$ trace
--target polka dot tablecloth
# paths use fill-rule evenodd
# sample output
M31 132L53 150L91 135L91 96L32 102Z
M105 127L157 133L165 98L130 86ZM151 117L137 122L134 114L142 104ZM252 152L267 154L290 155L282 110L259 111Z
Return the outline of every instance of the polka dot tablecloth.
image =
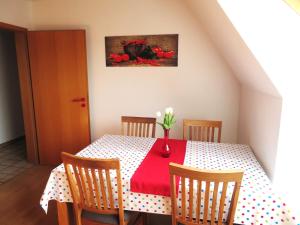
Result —
M282 199L273 192L270 182L268 178L249 147L245 145L216 143L208 143L192 141L188 141L186 151L184 165L191 166L203 169L244 169L244 175L234 222L240 224L268 224L272 225L281 224L291 224L298 225L300 224L292 214ZM111 135L105 135L78 153L77 155L90 158L119 158L121 162L121 168L123 192L124 209L129 210L154 213L163 214L171 214L171 201L169 197L131 192L130 189L130 179L156 140L155 138L145 138ZM48 204L49 200L54 200L62 202L72 202L72 198L63 165L60 165L52 171L40 202L43 209L47 212ZM230 202L229 196L226 200L223 217L225 219L227 215ZM228 185L228 197L232 192L232 185ZM179 212L182 209L179 203ZM181 192L177 198L181 198ZM152 165L155 166L155 161Z

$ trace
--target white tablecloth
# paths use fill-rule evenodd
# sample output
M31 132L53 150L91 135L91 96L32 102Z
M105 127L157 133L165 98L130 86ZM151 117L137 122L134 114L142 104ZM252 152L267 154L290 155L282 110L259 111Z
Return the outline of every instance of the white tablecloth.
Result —
M191 166L203 169L244 169L244 176L237 208L235 216L235 223L244 224L296 224L296 218L292 216L286 205L273 191L270 182L268 178L249 147L245 145L216 143L208 143L192 141L188 141L186 151L184 165ZM128 210L164 214L171 214L171 201L169 197L131 192L130 189L130 179L147 154L156 140L155 138L145 138L111 135L105 135L78 153L79 156L91 158L119 158L121 162L121 168L123 191L124 209ZM43 208L47 213L48 203L51 200L56 200L62 202L72 202L72 198L63 165L60 165L52 171L40 202ZM229 199L226 199L227 203L225 208L224 219L228 213ZM232 192L232 187L230 184L228 188L228 193ZM152 165L155 166L155 161Z

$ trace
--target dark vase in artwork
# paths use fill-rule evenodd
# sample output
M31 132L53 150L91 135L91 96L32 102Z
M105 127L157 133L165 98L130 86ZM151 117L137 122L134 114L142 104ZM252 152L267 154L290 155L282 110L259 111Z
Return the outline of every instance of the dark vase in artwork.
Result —
M145 40L133 40L135 41L126 42L122 42L123 46L124 52L129 55L130 60L136 60L138 57L146 59L153 59L157 56L156 55L152 50L150 46L146 44Z

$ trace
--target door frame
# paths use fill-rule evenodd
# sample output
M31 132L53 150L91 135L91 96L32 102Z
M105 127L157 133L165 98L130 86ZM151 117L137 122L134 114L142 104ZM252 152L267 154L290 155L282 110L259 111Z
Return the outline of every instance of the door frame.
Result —
M27 33L28 32L27 28L17 26L1 22L0 23L0 29L3 30L14 32L16 51L17 61L19 78L21 99L24 124L24 129L26 141L26 146L27 160L32 163L37 164L39 163L39 159L37 137L36 124L35 120L34 107L32 86L30 68L29 54L28 50Z

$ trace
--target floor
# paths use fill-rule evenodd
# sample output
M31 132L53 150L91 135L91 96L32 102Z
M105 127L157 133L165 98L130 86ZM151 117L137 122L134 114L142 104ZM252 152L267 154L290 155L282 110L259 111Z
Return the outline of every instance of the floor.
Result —
M3 225L57 225L56 205L55 202L50 202L49 206L48 215L43 211L39 204L39 201L44 189L49 176L50 172L52 168L44 166L34 166L27 169L6 182L0 186L0 224Z
M30 164L26 160L26 148L24 139L20 139L20 140L5 146L0 147L0 216L0 225L57 225L58 223L57 219L56 204L54 201L50 202L47 215L39 205L39 201L42 194L51 171L54 168L47 166L38 166ZM149 215L148 220L148 225L161 224L167 225L172 223L169 217L154 215Z
M47 215L39 205L39 201L50 174L52 168L47 166L33 166L20 173L0 186L0 225L56 225L58 224L57 220L56 205L54 201L50 202ZM160 225L167 225L171 223L170 217L155 215L149 215L149 225L159 224Z
M5 146L0 147L0 185L15 177L17 175L21 173L25 170L33 166L26 161L26 148L25 141L23 138Z
M0 186L0 225L58 225L56 208L56 204L53 200L49 204L47 215L38 204L46 184L52 168L47 166L32 166ZM148 214L148 225L171 225L171 217L155 214Z

